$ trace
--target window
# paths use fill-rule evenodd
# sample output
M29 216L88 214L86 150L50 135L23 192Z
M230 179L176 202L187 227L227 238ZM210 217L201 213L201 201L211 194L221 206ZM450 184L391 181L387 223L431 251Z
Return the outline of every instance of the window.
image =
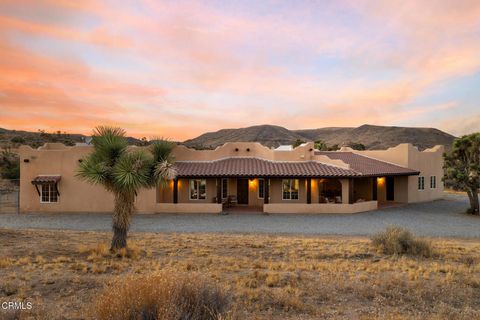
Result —
M299 185L299 180L297 179L284 179L286 180L282 180L282 192L283 190L282 199L285 200L294 200L298 199Z
M418 190L424 190L424 178L423 176L419 176L418 179Z
M431 189L435 189L436 187L436 176L431 176L430 179L430 187Z
M264 199L265 195L265 180L263 179L259 179L258 188L258 198L260 199Z
M40 202L43 203L54 203L58 202L58 195L57 188L55 184L51 183L52 184L42 184L41 187L41 191Z
M206 180L204 179L196 179L194 180L190 180L190 200L202 200L206 199Z
M226 199L228 196L228 179L222 179L222 190L221 188L222 199Z

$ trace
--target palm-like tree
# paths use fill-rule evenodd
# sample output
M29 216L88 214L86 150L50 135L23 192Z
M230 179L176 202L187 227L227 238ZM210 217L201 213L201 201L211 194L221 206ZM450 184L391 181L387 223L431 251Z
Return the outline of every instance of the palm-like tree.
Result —
M112 219L113 235L111 246L111 252L127 247L127 234L130 224L132 214L135 210L134 201L139 190L143 188L153 188L160 184L165 185L169 179L174 179L175 173L171 152L175 144L164 140L155 140L146 148L128 147L128 142L125 136L125 131L120 128L104 126L95 127L92 142L95 150L80 163L77 176L86 181L96 185L101 185L114 195L114 207Z

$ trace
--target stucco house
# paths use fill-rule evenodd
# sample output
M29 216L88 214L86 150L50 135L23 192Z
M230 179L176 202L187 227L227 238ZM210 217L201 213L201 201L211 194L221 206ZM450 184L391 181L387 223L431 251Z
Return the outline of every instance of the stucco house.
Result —
M213 150L195 150L179 145L173 149L177 178L169 182L167 186L141 191L135 201L138 213L216 213L237 208L272 213L352 213L373 210L385 203L408 203L434 200L442 197L443 185L441 178L443 174L443 145L421 151L409 144L402 144L386 150L373 150L359 151L346 148L332 152L314 150L313 143L305 143L295 148L270 149L258 143L244 143L236 142L225 144ZM113 196L99 186L93 186L78 179L75 175L79 162L92 151L93 147L87 145L68 147L61 144L49 143L35 150L25 145L19 148L21 163L20 212L111 212L113 208Z

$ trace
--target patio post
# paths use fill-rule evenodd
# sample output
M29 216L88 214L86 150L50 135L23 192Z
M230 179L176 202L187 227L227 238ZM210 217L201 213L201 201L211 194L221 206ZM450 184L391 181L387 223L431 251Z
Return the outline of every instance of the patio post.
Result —
M266 176L264 179L264 204L268 204L269 202L269 180Z
M311 178L307 178L307 204L311 204Z
M351 177L349 180L349 199L348 203L351 204L355 203L354 202L354 181Z
M175 178L173 182L173 202L174 204L178 203L178 178Z
M222 196L221 192L222 186L222 179L218 178L216 179L217 189L217 203L220 204L222 203Z

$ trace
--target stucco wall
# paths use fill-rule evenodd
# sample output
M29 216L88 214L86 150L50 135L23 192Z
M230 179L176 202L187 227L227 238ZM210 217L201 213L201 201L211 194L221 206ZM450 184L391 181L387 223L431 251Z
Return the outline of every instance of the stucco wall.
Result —
M158 203L155 207L155 212L158 213L218 213L222 212L222 205L214 203L203 203L199 204L189 203L179 203L175 204L171 203Z
M38 149L23 146L19 148L21 177L20 182L20 212L111 212L113 208L113 196L100 186L93 186L75 177L80 159L85 158L94 148L90 146L69 147L53 143ZM419 170L425 178L425 190L421 191L417 190L417 177L395 177L395 201L406 202L426 201L441 198L443 190L443 184L441 180L443 173L442 146L420 152L407 143L387 150L373 151L353 151L360 154ZM253 156L270 160L289 161L321 160L340 167L349 167L341 161L329 161L323 156L315 156L312 142L291 151L276 151L255 143L228 143L214 150L198 151L179 146L174 149L173 153L177 161L188 160L211 160L234 156ZM157 212L157 203L173 203L173 195L172 186L165 188L142 190L136 200L136 206L139 212ZM40 203L38 194L31 182L37 175L62 175L58 186L60 195L58 203ZM189 200L189 179L179 179L178 203L211 204L216 196L216 179L207 179L207 198L203 200ZM299 179L299 200L282 200L281 179L270 179L270 203L301 204L306 203L306 179ZM263 200L258 198L258 179L249 186L249 204L253 206L262 206ZM312 203L318 203L318 179L312 179ZM229 179L228 195L236 195L236 179ZM430 175L436 175L437 189L430 189ZM348 189L344 188L342 195L343 201L347 201ZM379 200L384 199L382 188L378 189ZM371 188L364 189L362 184L361 192L370 192ZM346 178L341 184L349 186Z
M311 160L314 156L313 143L309 142L304 145L299 146L291 151L280 151L268 148L256 142L230 142L218 147L214 150L199 150L191 149L181 145L176 147L173 152L174 158L179 161L204 161L220 159L228 157L256 157L269 160L284 161L290 161Z
M376 210L377 208L377 201L368 201L364 202L350 204L321 204L317 203L313 204L296 203L284 204L285 203L279 204L280 203L266 204L264 206L264 212L269 213L285 213L314 214L328 214L351 213L355 213L367 211Z
M359 179L354 179L354 201L355 201L359 199L368 200L372 200L373 183L373 179L371 178L363 178Z
M420 176L425 176L425 190L422 191L418 190L418 176L412 176L405 178L395 177L395 201L404 202L418 202L435 200L443 197L444 186L442 181L443 173L443 158L444 146L438 146L428 149L420 151L411 144L400 144L398 146L384 150L353 151L356 153L389 162L415 170L420 171ZM437 187L434 189L430 189L430 176L436 176ZM407 195L403 194L397 194L397 190L404 190L406 181L403 179L408 179L408 191Z
M67 148L62 145L61 149L52 150L44 149L35 150L29 147L22 146L19 150L21 175L20 180L20 212L111 212L113 208L113 196L100 186L93 186L75 177L78 160L84 157L90 153L92 149L88 147ZM61 179L58 185L60 196L57 203L40 203L38 195L34 185L30 183L37 175L61 175ZM23 162L26 158L29 162Z
M408 185L409 177L400 176L398 177L394 177L394 200L395 202L404 203L408 203Z

